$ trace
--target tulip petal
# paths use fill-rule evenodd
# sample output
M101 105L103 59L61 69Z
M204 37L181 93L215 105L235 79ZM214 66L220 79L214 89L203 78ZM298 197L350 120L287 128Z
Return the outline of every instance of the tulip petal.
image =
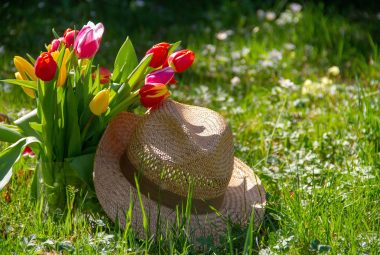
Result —
M104 33L104 27L102 23L98 23L96 26L93 22L88 22L78 33L78 34L74 42L74 46L75 52L79 59L88 58L92 58L97 52L99 48L103 33Z
M175 73L173 69L169 67L167 67L162 69L154 71L147 75L145 79L145 84L150 84L154 83L167 84L173 79Z
M154 108L158 107L160 103L168 97L170 96L170 92L168 90L166 85L164 84L146 84L141 88L139 92L140 96L140 101L143 106L147 108Z

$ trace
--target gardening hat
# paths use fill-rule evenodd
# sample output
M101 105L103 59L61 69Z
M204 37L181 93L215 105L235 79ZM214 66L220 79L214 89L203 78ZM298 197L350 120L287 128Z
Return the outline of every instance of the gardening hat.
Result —
M248 166L233 155L233 136L230 128L222 116L210 109L178 103L167 99L156 109L152 110L141 116L126 112L121 113L112 120L105 131L97 149L94 165L94 183L97 196L103 209L112 220L119 222L121 227L131 226L140 238L144 238L148 227L152 233L165 231L178 224L178 214L186 207L187 201L191 201L191 210L187 210L189 217L187 224L190 238L194 238L211 236L218 242L220 235L226 232L227 222L241 224L246 224L252 215L256 226L262 221L264 213L265 191L259 179Z

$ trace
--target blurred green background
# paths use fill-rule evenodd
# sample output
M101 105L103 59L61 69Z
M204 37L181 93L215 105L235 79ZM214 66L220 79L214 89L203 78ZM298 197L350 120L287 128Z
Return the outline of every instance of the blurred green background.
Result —
M127 35L131 36L140 55L155 42L183 40L185 44L193 42L194 38L201 38L211 44L215 39L214 33L224 29L241 29L257 25L257 9L271 9L277 13L283 10L292 1L251 1L247 0L231 1L222 0L202 1L147 1L141 0L129 1L103 0L97 1L93 0L81 1L76 0L56 1L27 1L15 0L13 1L2 1L0 8L0 19L2 27L0 31L0 45L3 51L10 54L21 53L25 50L33 55L38 54L44 43L48 43L52 38L51 27L55 29L60 35L68 27L75 27L79 28L90 20L104 23L106 30L103 41L105 42L99 55L104 61L113 60L116 51ZM309 5L320 9L326 15L341 16L356 24L363 26L373 35L375 41L380 41L380 23L376 13L380 10L378 1L318 1L314 2L306 1L306 3L300 2L306 9ZM365 51L366 47L360 49Z

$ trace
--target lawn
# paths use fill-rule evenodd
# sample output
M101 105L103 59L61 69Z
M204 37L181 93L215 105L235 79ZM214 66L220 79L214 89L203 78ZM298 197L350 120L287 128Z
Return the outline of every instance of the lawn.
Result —
M196 53L196 61L190 70L178 77L178 84L171 88L172 98L185 103L207 107L219 112L228 120L234 134L235 154L248 164L261 179L267 191L267 203L265 219L257 230L232 228L224 234L226 242L216 247L203 240L203 253L210 254L380 254L380 89L379 15L361 10L343 9L321 4L291 4L281 1L275 4L255 4L248 1L207 1L195 7L193 2L162 4L157 1L135 1L119 3L62 1L58 6L44 1L20 9L15 2L1 3L0 61L0 78L10 78L15 71L12 62L13 56L28 53L34 56L52 39L51 26L61 33L68 26L80 27L89 20L105 23L104 44L95 61L110 68L120 46L128 34L132 39L140 58L150 46L157 42L182 40L183 45ZM36 159L22 158L10 184L0 191L0 254L7 254L158 254L196 254L200 252L186 237L185 230L180 228L167 236L157 236L143 240L136 239L133 230L122 231L106 217L96 202L88 201L82 192L69 188L68 210L47 213L42 201L30 202L28 189ZM25 95L21 89L2 83L0 87L0 112L15 120L20 113L33 109L34 102Z

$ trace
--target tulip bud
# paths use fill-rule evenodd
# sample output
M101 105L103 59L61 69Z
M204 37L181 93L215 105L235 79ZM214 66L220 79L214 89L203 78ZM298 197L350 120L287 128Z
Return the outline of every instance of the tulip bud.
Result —
M46 52L44 52L36 59L34 69L36 76L40 79L44 81L51 81L54 77L56 73L57 67L57 65L50 53Z
M101 84L105 84L109 83L111 75L112 75L111 73L108 69L104 67L100 67L99 70L100 82ZM92 79L95 80L96 78L96 71L92 73Z
M145 84L167 84L172 80L174 79L174 75L175 73L173 69L169 67L167 67L162 69L154 71L148 74L145 79Z
M90 103L89 105L91 112L95 115L99 116L103 113L107 111L109 103L110 95L110 93L108 89L105 89L97 93Z
M60 43L64 41L64 39L65 38L61 37L58 39L53 39L50 45L50 49L49 47L48 52L51 52L49 53L57 51L59 49Z
M37 78L34 72L34 68L32 64L31 64L25 59L19 56L15 56L13 60L16 68L20 75L23 81L24 80L37 80Z
M68 46L68 48L74 44L74 40L76 36L78 33L78 31L77 30L73 30L70 28L68 28L64 33L64 41L67 48Z
M95 24L91 22L88 22L79 32L75 39L74 44L74 49L76 54L79 59L90 58L92 58L97 52L99 50L100 44L104 30L104 27L102 23Z
M170 96L170 92L168 90L166 85L164 84L145 84L140 90L139 92L140 96L140 101L143 106L147 108L154 108L158 107L160 103L168 97Z
M35 98L35 93L33 89L24 87L23 86L21 87L25 93L26 94L30 97L33 98ZM21 75L20 72L16 72L15 75L16 79L19 80L24 80Z
M154 68L157 68L163 65L167 57L169 48L170 48L170 44L165 42L163 42L153 46L152 48L147 51L145 55L152 54L153 54L149 65Z
M29 146L26 146L22 154L25 158L27 156L31 157L34 157L35 155L35 154Z
M174 53L169 56L168 61L169 66L173 68L176 72L183 72L189 68L192 64L193 63L195 58L195 54L192 51L185 49Z

